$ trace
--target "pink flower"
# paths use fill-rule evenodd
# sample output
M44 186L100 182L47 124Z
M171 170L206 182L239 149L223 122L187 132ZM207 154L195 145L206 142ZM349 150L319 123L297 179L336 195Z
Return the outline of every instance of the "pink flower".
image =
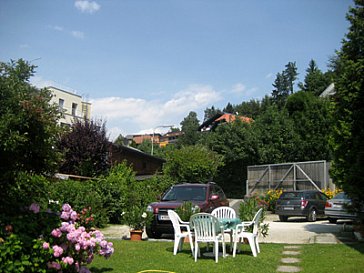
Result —
M78 218L77 212L76 211L72 211L70 215L71 220L76 221Z
M62 206L62 210L65 212L70 212L72 208L71 207L69 204L65 204Z
M69 220L70 214L69 212L64 211L62 212L60 218L61 216L61 219L65 220Z
M61 237L62 233L60 229L59 228L55 228L57 229L52 230L51 234L52 236L57 238Z
M39 213L40 209L40 206L36 203L32 203L29 208L29 210L33 211L33 213L37 213L35 214Z
M66 256L68 257L64 257L63 256L62 261L66 264L72 265L74 263L74 259L72 257Z
M63 253L63 248L56 245L54 247L53 245L54 257L60 257Z
M43 245L43 249L49 249L49 243L48 242L44 242Z

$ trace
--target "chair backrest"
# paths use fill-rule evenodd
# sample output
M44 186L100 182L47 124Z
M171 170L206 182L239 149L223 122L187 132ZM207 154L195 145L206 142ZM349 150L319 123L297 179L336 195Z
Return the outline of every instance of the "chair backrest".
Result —
M181 233L181 229L180 224L181 220L179 216L176 212L172 210L168 210L168 215L172 223L174 230L175 234L179 234Z
M255 215L252 221L253 223L253 234L256 234L257 235L259 230L259 226L260 218L262 217L263 209L264 208L260 208Z
M212 215L219 219L228 218L228 219L235 218L236 218L236 213L234 209L230 207L225 206L221 206L221 207L216 208L211 212L211 216Z
M192 215L190 219L190 224L193 229L194 229L195 237L196 240L202 242L210 242L215 241L215 240L218 235L218 234L222 232L220 224L217 218L207 213L199 213Z

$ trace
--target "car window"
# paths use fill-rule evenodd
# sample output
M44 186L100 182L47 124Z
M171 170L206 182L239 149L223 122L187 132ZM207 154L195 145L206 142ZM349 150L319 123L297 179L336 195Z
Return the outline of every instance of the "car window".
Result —
M280 199L301 199L302 195L302 193L298 192L283 192L280 197Z
M191 200L198 201L203 201L205 200L206 192L206 187L191 187L186 186L182 187L174 187L170 188L170 190L166 192L167 193L163 196L162 201L193 201Z
M319 193L319 198L322 200L326 200L327 199L326 195L322 194L324 193Z

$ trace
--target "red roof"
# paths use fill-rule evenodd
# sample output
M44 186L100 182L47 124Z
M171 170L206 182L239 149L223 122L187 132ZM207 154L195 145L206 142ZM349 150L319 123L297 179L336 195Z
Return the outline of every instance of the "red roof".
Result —
M243 122L250 123L254 120L253 119L248 117L242 116L238 116L231 114L226 113L224 114L215 120L216 121L222 121L224 120L229 123L235 121L237 117Z

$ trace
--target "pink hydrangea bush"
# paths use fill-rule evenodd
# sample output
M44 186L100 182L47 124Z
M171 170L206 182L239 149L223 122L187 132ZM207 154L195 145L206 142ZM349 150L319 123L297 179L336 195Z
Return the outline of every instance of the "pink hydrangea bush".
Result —
M48 241L43 242L43 249L48 250L50 254L50 258L47 264L49 272L60 272L64 273L71 272L76 272L85 273L90 272L86 266L92 262L95 254L108 258L111 256L114 251L113 244L106 241L103 235L99 230L91 229L87 229L78 223L79 216L68 203L62 206L62 211L60 217L63 222L62 222L60 226L52 230L51 235Z

